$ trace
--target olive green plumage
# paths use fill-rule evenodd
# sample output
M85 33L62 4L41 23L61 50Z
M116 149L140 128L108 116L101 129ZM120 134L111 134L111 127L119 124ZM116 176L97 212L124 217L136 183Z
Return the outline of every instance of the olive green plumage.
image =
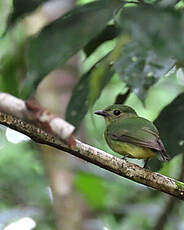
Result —
M148 120L138 116L136 112L131 107L123 105L116 104L108 107L104 110L96 111L95 114L100 115L104 117L106 122L106 128L104 134L106 141L111 149L116 152L120 154L131 158L142 159L146 160L151 158L155 156L155 152L160 152L163 160L166 161L170 158L168 156L165 152L165 148L159 136L159 132L152 122Z

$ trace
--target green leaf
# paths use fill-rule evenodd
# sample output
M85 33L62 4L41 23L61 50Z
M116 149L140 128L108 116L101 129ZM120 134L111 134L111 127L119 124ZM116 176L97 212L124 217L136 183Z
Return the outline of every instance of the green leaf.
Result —
M29 44L27 52L28 72L24 86L23 92L23 96L26 97L30 96L35 90L39 83L49 72L65 63L69 58L75 54L81 49L93 38L99 33L103 30L109 20L112 19L114 13L117 8L121 6L122 3L118 0L110 1L112 0L101 0L77 7L72 10L43 29L39 35L29 40Z
M92 105L98 98L100 95L102 90L112 77L114 73L110 66L104 66L103 60L101 60L101 61L94 65L87 73L83 75L75 87L72 92L72 96L69 102L66 112L66 120L77 128L78 128L81 122L86 114L88 110L88 106L89 102L88 101L90 91L92 94L90 104ZM95 93L93 95L93 91L90 90L90 83L92 78L94 78L92 81L96 88L98 84L98 89L95 89Z
M72 92L72 95L70 99L69 103L67 107L66 114L66 119L69 123L73 124L76 128L79 127L80 124L86 114L88 110L88 97L89 87L90 75L91 71L89 71L81 77L81 78L75 87Z
M176 155L182 153L184 153L184 124L183 120L184 116L184 93L183 93L178 96L167 106L163 109L154 123L158 129L162 140L166 149L167 154L172 158ZM152 160L150 164L152 170L157 170L161 168L161 164L162 163L157 160Z
M84 48L84 51L87 57L91 55L95 50L98 47L103 43L107 41L111 40L118 36L120 33L120 28L115 25L107 25L103 31L96 37L89 42Z
M123 93L118 94L114 103L115 104L124 104L130 95L131 91L129 88L125 93L121 94Z
M19 85L22 79L22 78L26 73L26 66L24 52L25 41L25 37L21 29L16 31L17 32L13 34L13 38L12 39L12 34L9 36L7 36L0 40L0 51L1 49L0 58L0 91L2 91L18 96Z
M89 108L93 108L92 107L96 101L99 97L101 93L101 92L104 87L111 79L114 74L114 71L112 67L109 63L106 63L106 59L104 62L102 62L92 71L90 81L90 85L88 97L88 104Z
M161 55L164 57L173 57L179 60L183 60L184 58L183 54L184 46L184 15L182 10L177 10L173 7L169 7L165 8L156 6L150 6L146 6L132 7L128 7L123 10L120 17L119 22L121 28L131 34L133 41L139 42L140 44L145 46L149 49L154 50L159 56Z
M92 108L94 104L100 95L102 90L104 87L110 80L114 74L114 70L113 66L114 62L118 59L121 53L120 48L125 45L129 41L129 37L125 36L120 36L118 40L117 41L116 45L112 51L102 60L92 72L90 82L90 88L88 98L88 104L89 108Z
M20 64L12 57L5 57L1 66L0 71L0 91L3 91L7 93L11 93L13 95L18 96L18 85L17 76L18 70L20 66L17 66Z
M94 207L98 209L103 208L105 204L106 195L106 191L105 186L102 179L96 176L89 174L82 173L78 173L75 178L75 185L78 191L80 191L85 197L90 204Z
M120 77L132 90L141 100L145 99L148 89L161 77L165 75L173 66L175 62L172 58L164 58L157 55L154 51L146 49L147 48L139 43L132 42L122 48L121 54L119 58L115 61L114 67L116 71Z
M162 139L164 143L169 156L173 157L176 155L184 152L184 124L183 120L184 116L184 92L174 99L167 107L165 107L159 115L155 122L155 124L158 128Z

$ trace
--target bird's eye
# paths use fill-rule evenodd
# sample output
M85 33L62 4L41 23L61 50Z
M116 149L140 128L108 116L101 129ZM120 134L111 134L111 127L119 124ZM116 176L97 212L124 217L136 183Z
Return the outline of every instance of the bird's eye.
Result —
M120 115L121 111L120 113L120 110L115 110L114 109L113 114L117 116Z

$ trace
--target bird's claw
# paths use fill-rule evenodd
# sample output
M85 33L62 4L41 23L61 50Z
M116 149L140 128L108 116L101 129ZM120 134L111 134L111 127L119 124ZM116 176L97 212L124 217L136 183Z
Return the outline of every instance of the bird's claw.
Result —
M149 157L147 160L146 158L143 168L148 169L149 169L148 165Z
M122 157L121 158L121 159L126 160L126 159L129 155L130 154L126 154Z

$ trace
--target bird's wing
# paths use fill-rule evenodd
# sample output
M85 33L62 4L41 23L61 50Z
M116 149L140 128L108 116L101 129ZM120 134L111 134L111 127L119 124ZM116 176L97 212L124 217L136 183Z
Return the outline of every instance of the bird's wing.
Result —
M151 122L143 118L139 117L131 117L133 118L122 119L117 122L110 125L109 125L107 129L108 135L110 135L111 139L115 140L129 143L137 145L137 146L146 147L156 150L164 154L165 150L165 149L163 144L159 136L158 130L156 128Z

